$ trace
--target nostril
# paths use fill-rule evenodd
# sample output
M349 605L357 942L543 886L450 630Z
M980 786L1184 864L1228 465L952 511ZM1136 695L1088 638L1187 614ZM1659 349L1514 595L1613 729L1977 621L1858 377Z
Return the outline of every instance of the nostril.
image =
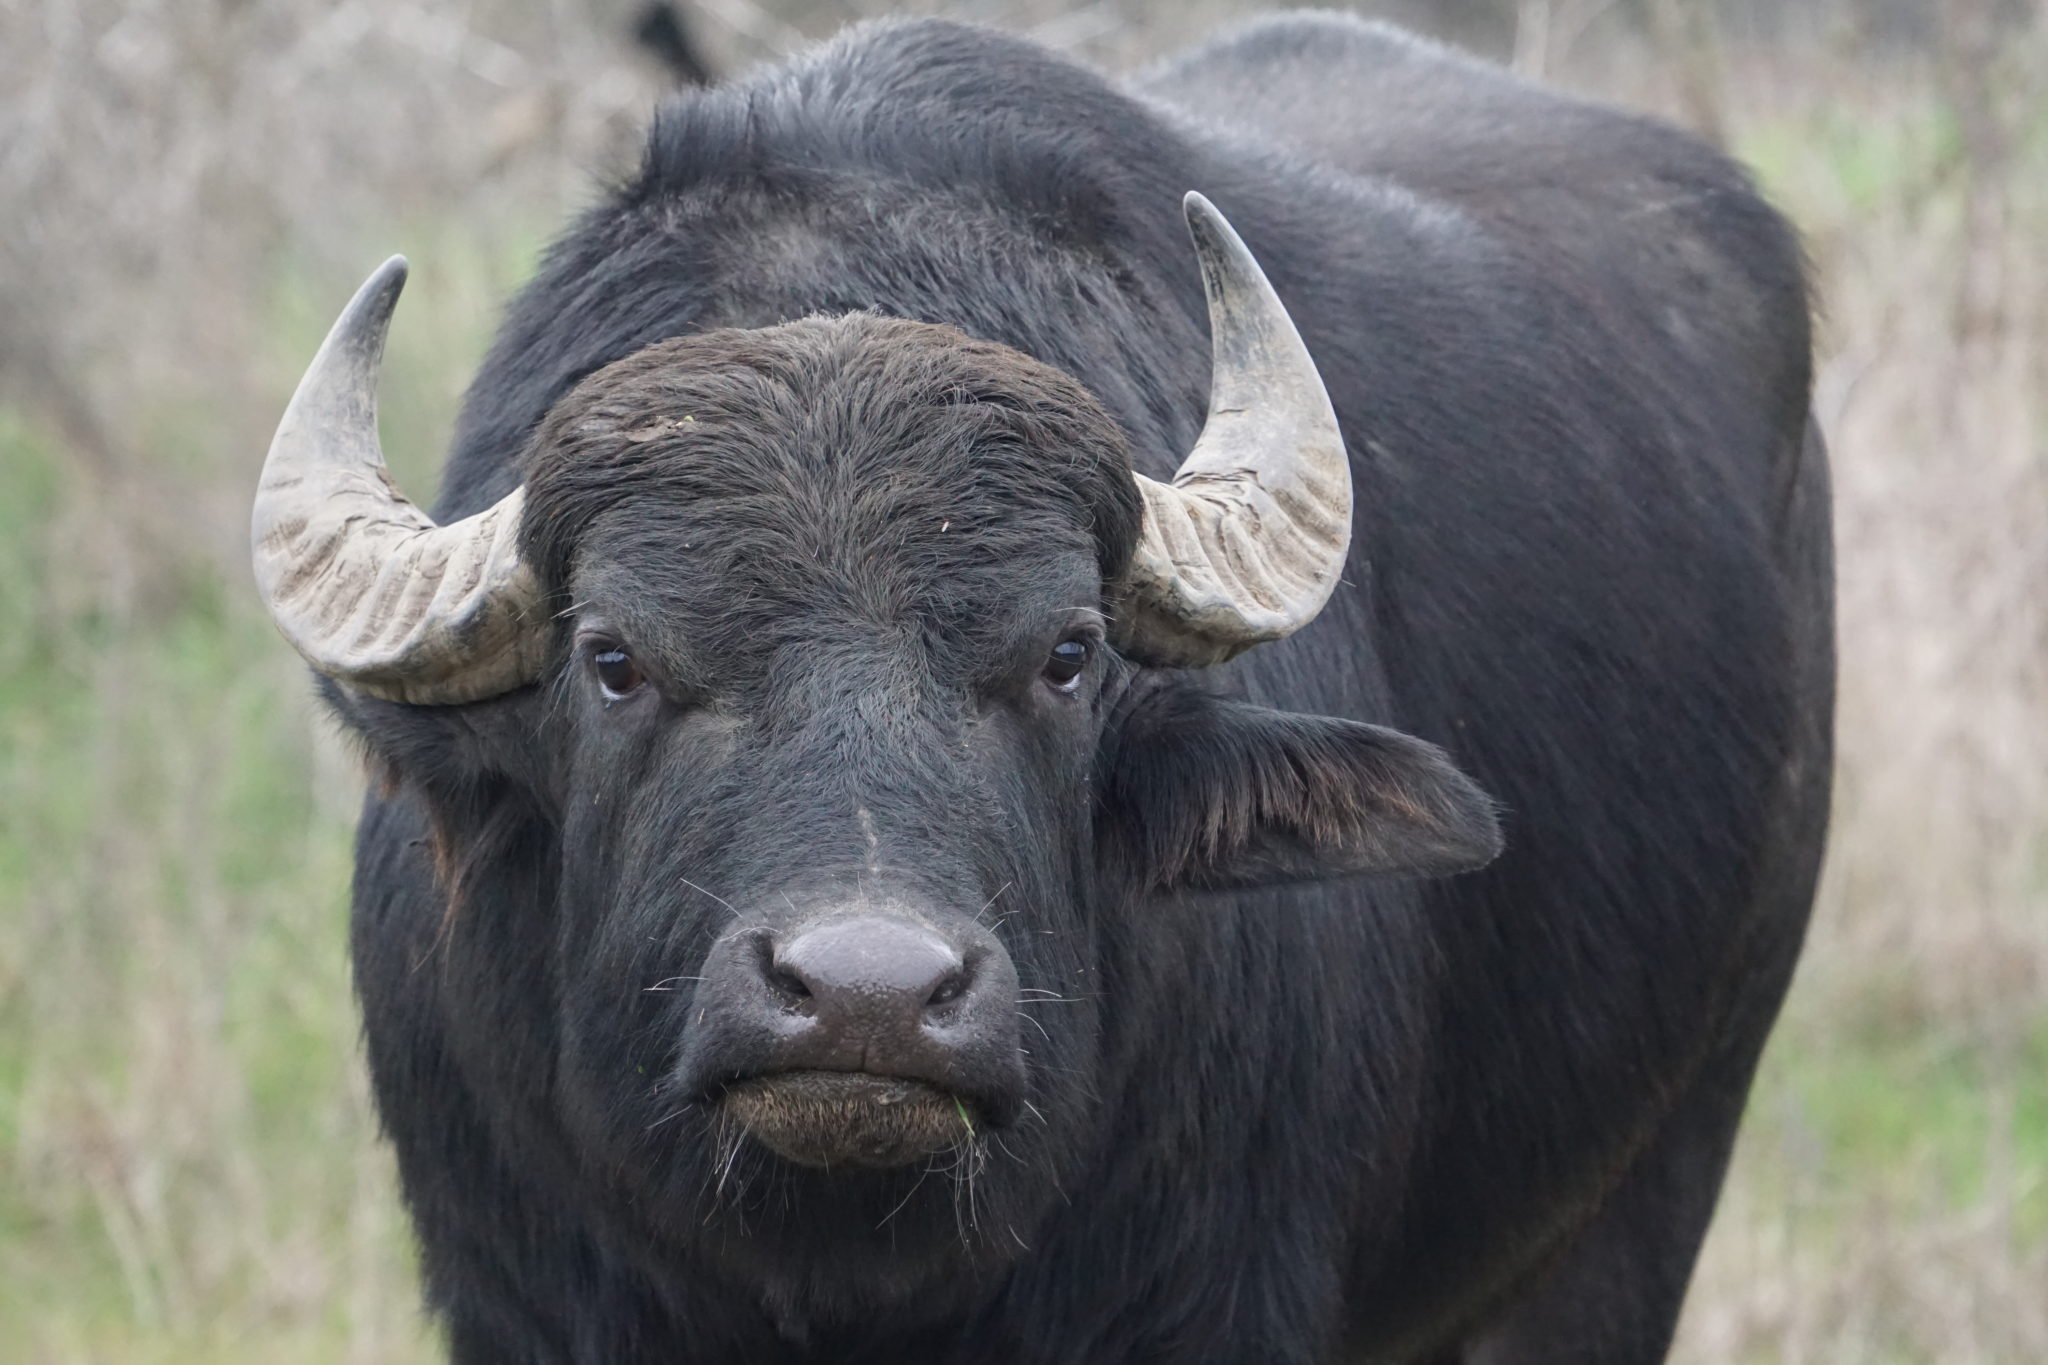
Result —
M967 969L963 968L948 973L941 979L926 998L924 1008L928 1010L944 1007L960 999L967 991L971 983Z
M800 972L780 961L771 944L764 939L758 943L756 957L757 970L772 992L788 1004L810 1001L813 994L811 985Z
M810 998L812 993L808 985L796 974L780 967L770 967L767 973L768 982L777 992L796 1000L805 1000Z

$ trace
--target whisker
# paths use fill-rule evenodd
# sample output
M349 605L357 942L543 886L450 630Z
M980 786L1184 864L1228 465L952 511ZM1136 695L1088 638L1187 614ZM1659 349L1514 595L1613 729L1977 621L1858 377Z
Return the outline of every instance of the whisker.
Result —
M898 1204L876 1224L876 1231L887 1225L911 1200L922 1187L934 1168L932 1159L928 1159L918 1179Z
M1013 882L1005 882L974 915L978 920L999 898L1011 888Z
M737 1131L732 1131L730 1143L726 1143L727 1150L714 1192L714 1198L722 1197L743 1147L743 1142ZM738 1208L738 1196L745 1183L743 1179L735 1189L734 1208ZM726 1132L735 1126L721 1123L721 1140L723 1141Z
M978 1207L976 1191L976 1179L987 1161L985 1144L977 1138L962 1146L952 1167L947 1168L953 1184L956 1231L960 1238L963 1250L971 1252L973 1245L970 1231L978 1231Z
M680 876L676 879L686 886L710 898L726 908L736 916L740 913L731 903L689 880Z
M679 975L665 978L648 987L643 988L643 992L666 992L674 990L672 983L681 982L702 982L707 979L701 976L685 975Z
M688 1112L691 1106L686 1105L658 1118L647 1125L643 1131L649 1132L670 1122Z

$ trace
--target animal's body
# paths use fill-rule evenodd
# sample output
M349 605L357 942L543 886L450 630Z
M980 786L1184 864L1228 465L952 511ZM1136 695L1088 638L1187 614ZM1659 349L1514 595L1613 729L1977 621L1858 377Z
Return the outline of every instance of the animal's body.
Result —
M1663 1356L1753 1070L1797 953L1824 836L1832 679L1827 476L1808 420L1808 307L1795 240L1728 161L1672 128L1560 97L1384 28L1305 14L1258 23L1120 85L1013 39L939 23L860 28L810 57L665 106L637 177L571 228L513 308L464 405L438 515L476 514L525 482L523 549L558 625L532 685L458 705L404 705L335 685L329 695L386 770L360 831L354 948L375 1088L420 1236L429 1291L459 1362L1652 1362ZM1307 343L1346 439L1355 494L1348 568L1311 626L1213 668L1158 669L1082 635L1087 674L988 683L1047 613L1117 613L1138 512L1120 464L1165 481L1202 429L1212 353L1180 199L1203 192L1239 230ZM790 946L823 896L929 925L1019 1002L1021 1053L931 1063L972 1136L929 1162L850 1158L830 1134L839 1092L745 1095L749 990L825 1007ZM1409 877L1487 862L1487 813L1427 754L1331 758L1369 733L1337 717L1428 739L1498 803L1502 853L1477 871ZM804 1073L887 1071L882 1042ZM1412 815L1385 857L1356 851Z

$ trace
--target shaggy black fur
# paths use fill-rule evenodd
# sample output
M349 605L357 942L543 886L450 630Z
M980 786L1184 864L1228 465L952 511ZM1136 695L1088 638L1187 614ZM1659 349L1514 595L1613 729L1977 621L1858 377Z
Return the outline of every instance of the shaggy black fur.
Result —
M1826 469L1807 425L1808 311L1795 241L1732 165L1671 128L1547 94L1435 47L1343 18L1265 20L1121 86L1011 38L937 22L860 27L806 59L665 106L638 175L570 230L513 308L466 401L438 514L467 514L528 480L527 543L561 610L556 667L539 686L467 708L411 708L329 693L391 776L369 802L359 845L355 951L374 1080L456 1360L479 1362L1653 1362L1663 1354L1756 1058L1796 956L1824 832L1832 673ZM851 885L981 919L1010 953L1022 984L1029 1108L937 1170L824 1172L784 1164L730 1129L678 1080L700 962L736 917L766 923ZM1359 497L1350 577L1310 629L1201 676L1146 668L1108 643L1138 510L1125 469L1167 477L1200 429L1207 385L1206 315L1178 204L1188 188L1208 194L1257 253L1319 362L1350 443ZM596 646L626 645L650 682L607 705L590 673ZM1045 651L1067 637L1095 647L1076 695L1043 685Z

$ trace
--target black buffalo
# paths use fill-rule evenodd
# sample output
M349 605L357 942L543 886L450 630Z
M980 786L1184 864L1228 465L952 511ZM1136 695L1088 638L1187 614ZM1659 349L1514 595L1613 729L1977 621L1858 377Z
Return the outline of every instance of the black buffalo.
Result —
M399 266L372 279L317 360L274 445L255 522L265 593L380 772L359 836L353 947L375 1087L421 1242L429 1296L460 1362L1650 1362L1662 1357L1810 903L1827 810L1832 663L1827 475L1809 420L1809 310L1795 238L1730 162L1670 127L1552 94L1384 27L1304 14L1257 23L1120 84L1011 38L939 22L867 26L808 56L662 108L638 173L564 235L512 309L464 404L435 524L391 493L378 464L370 394Z

